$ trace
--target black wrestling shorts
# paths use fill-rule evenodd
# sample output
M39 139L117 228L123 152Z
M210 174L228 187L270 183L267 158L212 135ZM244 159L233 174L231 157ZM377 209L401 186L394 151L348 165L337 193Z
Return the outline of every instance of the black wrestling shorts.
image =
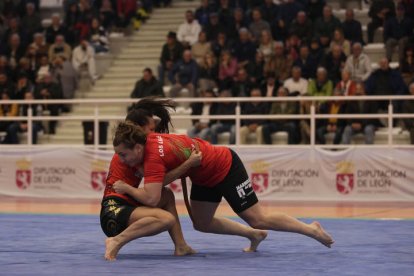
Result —
M230 150L232 155L232 162L231 167L226 177L219 184L212 188L197 185L196 183L193 183L190 196L191 200L213 202L220 202L223 196L227 201L235 213L239 213L249 208L257 203L258 201L257 197L254 191L246 170L242 162L239 157L234 151Z
M102 200L101 206L100 219L101 227L106 236L111 237L115 236L119 234L128 227L129 217L136 207L130 204L124 200L120 198L116 197L109 197Z

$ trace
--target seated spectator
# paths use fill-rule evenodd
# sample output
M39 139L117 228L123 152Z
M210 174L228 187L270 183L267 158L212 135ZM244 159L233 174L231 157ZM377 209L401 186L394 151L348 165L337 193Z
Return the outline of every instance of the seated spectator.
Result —
M16 98L16 91L15 93L16 88L14 83L12 79L9 78L6 72L2 71L0 71L0 94L6 94L10 97L14 99Z
M136 4L136 0L124 0L122 1L117 1L117 8L116 8L118 16L118 20L117 27L121 28L125 28L130 24L131 20L135 14L137 9Z
M376 119L357 119L353 118L346 120L346 126L344 129L342 137L342 144L350 144L352 136L358 133L363 133L365 137L365 144L374 144L375 130L379 124ZM352 101L348 102L346 108L345 113L350 114L377 114L377 107L374 101L370 101L360 100L358 101ZM366 95L364 85L364 84L360 82L356 84L356 89L355 96L362 96Z
M36 99L42 99L46 100L51 99L63 99L61 88L57 83L53 82L51 74L46 74L40 79L35 88L34 95ZM56 104L42 104L39 109L42 113L37 114L41 116L44 111L49 111L51 116L58 116L60 112L60 106ZM55 134L56 130L57 121L49 121L49 128L48 130L49 134Z
M253 85L250 81L247 74L246 70L243 68L239 68L235 77L234 80L231 90L233 98L234 97L248 97L250 94L250 90L252 89Z
M188 136L193 138L197 137L209 141L211 140L211 131L210 127L212 124L213 120L205 118L197 119L192 120L193 125L187 132ZM213 115L218 115L215 110L217 106L217 103L205 102L198 102L196 103L191 103L191 108L192 110L191 115L200 115L204 116ZM212 98L216 96L211 88L206 90L201 90L200 95L206 98Z
M342 29L339 28L334 31L332 41L331 39L330 49L332 50L333 45L337 45L341 46L342 50L345 55L345 56L349 56L351 52L351 45L349 40L345 39Z
M342 23L342 29L344 34L344 38L352 43L358 42L362 44L364 44L362 33L362 27L361 23L357 20L354 19L354 13L353 9L350 8L346 10L345 15L345 19Z
M306 145L310 144L310 120L308 119L301 119L299 122L300 133L301 139L301 144L306 144ZM303 101L305 100L299 102L299 114L302 115L307 115L311 113L311 106L312 102L310 101ZM308 94L304 94L303 96L309 96Z
M301 72L301 68L295 65L292 69L292 77L287 79L284 83L283 85L290 93L290 95L298 95L302 96L306 94L308 89L308 82L306 79L302 78Z
M304 6L298 1L292 0L284 1L279 5L279 9L278 16L276 17L270 22L272 31L273 38L277 41L285 41L291 24L294 20L297 15L300 11L304 11Z
M6 47L4 54L8 60L8 63L11 69L14 70L17 68L18 63L19 59L25 55L25 49L21 42L20 37L18 34L14 34L10 36L10 39Z
M2 45L0 45L0 48L3 50L4 45L7 45L10 41L12 36L14 35L18 35L20 39L20 42L23 48L25 49L28 43L28 39L29 39L28 35L25 29L24 30L20 24L19 25L20 20L16 17L12 17L7 20L8 26L5 30L1 40L0 41Z
M73 1L68 3L68 7L66 12L65 14L64 21L63 25L66 27L66 31L65 40L69 43L71 47L74 47L76 42L77 43L80 36L80 30L78 24L81 20L80 4L75 1ZM82 26L84 25L79 25Z
M186 14L186 21L179 26L177 33L177 38L180 43L185 47L183 48L189 48L194 44L197 42L199 33L201 31L201 27L199 23L194 18L194 16L193 11L187 9Z
M256 47L250 40L250 34L248 30L244 28L243 28L239 30L239 41L235 42L233 50L234 56L237 60L239 68L240 67L246 67L253 59L256 52Z
M139 30L142 24L146 22L146 21L149 17L149 13L147 11L144 7L141 1L137 1L136 4L137 6L135 14L133 17L133 25L135 30Z
M40 15L36 12L34 4L30 2L26 4L26 13L23 17L21 21L21 26L26 32L27 36L31 38L36 32L41 32L42 30L41 19Z
M233 40L237 40L238 39L239 31L243 28L248 29L249 23L248 18L246 17L242 8L239 7L234 9L233 15L233 19L228 29L229 29L228 34L229 32L229 38Z
M284 82L290 75L291 70L293 62L290 57L285 55L284 52L284 46L282 42L278 41L274 43L275 46L274 51L274 55L270 60L269 62L265 64L264 71L266 75L269 72L274 72L275 74L276 79L281 82Z
M64 36L60 35L57 35L55 41L56 42L52 44L49 49L48 54L49 61L53 61L54 60L56 56L60 55L65 57L65 59L70 59L72 54L72 50L69 44L66 43L65 40Z
M249 26L249 30L252 35L252 40L257 43L260 39L261 34L263 30L266 30L270 32L271 30L269 23L263 20L262 17L261 12L259 8L256 8L252 10L252 21Z
M222 24L227 27L228 25L229 27L232 21L232 16L234 6L231 6L229 0L221 0L217 5L218 7L217 12L218 10L219 19Z
M19 61L19 63L17 69L16 68L14 79L17 80L19 75L22 74L26 75L29 81L34 81L36 77L36 71L31 68L30 62L28 58L24 57L22 57Z
M75 47L73 51L72 62L74 68L78 73L84 68L88 70L89 76L93 84L94 84L96 80L100 77L96 72L96 68L95 55L94 49L90 46L88 41L86 39L82 39L80 43L77 47Z
M169 74L174 64L179 61L182 57L183 49L182 45L176 39L176 33L172 32L168 32L166 43L163 46L160 59L160 65L158 69L158 76L161 83L163 86L165 79L165 73Z
M302 75L305 79L314 78L316 71L318 63L318 61L311 57L310 53L309 48L306 44L302 44L299 49L299 57L294 61L293 66L299 67L301 70Z
M229 89L233 83L233 79L235 76L237 72L238 65L237 63L237 59L232 57L231 52L227 50L223 50L221 54L219 62L219 76L218 74L219 87L221 90L225 89Z
M18 116L18 106L17 104L0 104L0 111L0 117L11 117ZM5 132L12 123L14 121L0 121L0 132ZM10 100L11 98L9 94L5 92L2 92L0 96L1 98L0 103L1 103L1 100Z
M270 120L264 124L262 128L263 140L265 144L272 144L271 134L277 132L283 131L288 132L288 144L295 144L299 143L300 139L296 123L294 119L280 119L278 120ZM292 115L297 114L297 106L295 102L289 101L280 101L276 102L273 102L270 109L270 115ZM281 86L277 92L277 97L287 97L289 93L287 89Z
M263 30L261 35L260 42L258 50L263 53L265 63L268 63L274 54L274 47L275 49L273 38L272 40L271 33L267 30Z
M77 90L79 81L79 76L74 68L70 59L66 59L66 57L62 55L57 55L52 62L54 68L52 74L53 78L60 86L62 93L63 99L73 99L75 95L75 91ZM63 105L64 111L69 111L70 107Z
M220 23L218 14L216 13L210 13L209 17L209 21L208 23L204 28L205 34L206 32L207 41L211 41L215 39L217 36L219 32L223 32L228 33L226 26L225 26L221 23Z
M259 51L257 51L255 55L255 59L246 66L246 68L250 82L256 85L261 85L264 80L264 59L263 54Z
M342 46L336 44L332 44L331 51L327 53L321 65L325 68L329 68L328 75L328 79L330 79L333 83L335 86L341 79L341 72L345 65L346 60L346 56L343 51Z
M281 86L279 81L277 81L274 74L270 73L269 72L265 79L264 83L263 83L261 88L262 94L265 97L275 97L277 96L277 92L280 86Z
M414 23L413 19L405 16L405 11L403 6L398 5L396 11L396 16L391 16L385 21L384 26L384 40L386 51L386 56L390 62L392 59L392 55L395 47L398 46L399 51L399 55L398 60L401 60L404 55L404 51L407 45L409 39L413 34Z
M405 83L406 83L407 87L411 81L414 77L414 50L412 47L408 47L407 49L406 47L405 53L402 59L401 59L399 68Z
M14 122L10 124L7 128L6 132L6 136L2 142L2 144L19 144L20 142L18 135L18 133L27 132L28 130L28 126L27 121L17 121L19 122ZM18 116L28 116L28 108L31 107L32 109L32 116L39 116L37 109L37 105L23 105L23 104L19 106ZM37 144L38 133L43 129L41 122L37 121L32 121L32 143ZM32 92L26 92L24 98L26 100L33 100L34 98Z
M209 19L210 13L214 12L213 11L212 7L209 4L209 0L201 0L200 6L196 9L195 13L195 17L196 19L202 27L206 27L209 22Z
M346 123L346 121L341 119L335 118L330 118L328 119L320 119L317 121L316 138L316 143L321 144L326 144L326 140L325 135L329 133L334 133L333 144L339 144L342 138L342 134ZM320 105L319 110L319 114L328 114L332 115L339 114L344 114L346 109L346 102L338 100L333 100L324 103ZM340 90L335 89L333 95L338 97L343 96Z
M352 54L349 56L347 58L344 69L351 73L351 79L354 81L363 81L367 80L370 75L372 71L371 62L370 58L365 53L361 53L363 49L361 43L354 43L352 47Z
M333 85L332 81L328 79L327 70L323 67L319 67L317 70L316 79L312 79L309 81L308 88L308 94L311 96L331 96L333 91Z
M299 56L299 49L301 45L301 41L298 36L294 34L290 34L286 40L285 52L288 57L293 61L297 59Z
M328 5L324 5L326 6L323 9L323 14L322 18L318 18L315 23L314 29L314 33L319 39L319 41L321 45L321 47L325 49L329 47L330 41L333 36L334 31L342 26L339 20L334 16L332 12L332 8Z
M198 69L199 75L198 85L201 91L206 90L212 89L217 87L218 71L218 67L217 60L213 53L211 52L207 52L209 53L206 53Z
M75 28L78 34L72 41L67 38L67 42L74 47L78 42L80 40L87 37L90 29L90 25L92 20L94 16L94 12L91 7L91 4L87 1L80 1L78 5L79 9L79 17L75 25Z
M410 135L410 143L413 144L414 144L414 120L411 118L407 118L403 120L405 128L409 131ZM412 100L406 100L408 101L404 101L402 108L402 113L414 114L414 101ZM409 92L411 96L414 96L414 82L409 85Z
M234 48L233 47L232 41L229 40L224 32L220 32L218 35L216 40L211 43L211 48L215 56L218 58L221 56L222 51L227 50L225 51L229 51Z
M90 45L94 48L96 54L97 53L105 53L109 51L109 44L108 33L100 23L100 22L97 18L93 18L91 22L91 24L88 37L89 37L89 41Z
M211 47L210 42L207 41L206 33L203 31L202 30L199 34L199 36L198 40L191 48L192 55L195 61L200 65L202 62L206 54L211 51Z
M17 78L17 84L14 95L11 96L12 98L20 100L23 100L26 92L34 92L34 83L29 79L28 75L22 72L21 74L20 72Z
M319 41L317 38L312 38L309 49L309 55L313 64L315 64L317 65L313 68L316 69L312 72L313 74L314 75L310 77L315 77L317 66L323 61L325 54L324 48L323 50L321 47Z
M45 33L46 43L50 45L54 43L57 35L61 35L65 37L66 40L68 36L68 31L66 27L61 23L61 19L59 14L53 14L52 16L52 20L51 25L47 28L46 29Z
M256 144L263 144L262 127L266 120L260 119L245 119L247 120L242 120L241 124L240 133L240 144L247 144L247 138L249 133L256 133ZM241 113L245 115L252 115L259 114L264 115L269 113L269 106L267 102L254 101L250 102L242 103L241 109ZM250 92L250 97L262 97L261 89L257 88L253 88Z
M163 88L158 80L154 77L151 69L150 68L146 68L143 70L143 74L142 79L137 81L135 85L135 87L130 96L132 98L141 98L153 96L165 97L164 93Z
M273 3L273 0L264 0L262 6L261 4L260 9L262 16L263 20L267 22L271 22L272 20L273 19L279 16L279 6Z
M102 0L102 4L99 10L99 17L103 27L107 30L111 30L112 28L116 23L116 14L113 6L110 0Z
M346 96L352 96L355 94L356 84L355 82L351 80L351 77L350 72L344 69L343 69L341 73L341 81L337 83L338 84L334 88L340 90L343 95Z
M307 18L305 11L301 11L297 13L296 18L290 25L289 32L289 34L294 34L301 38L302 42L305 43L310 43L311 40L313 35L313 25L311 20Z
M394 1L392 0L373 0L371 4L369 10L368 15L371 19L371 23L370 21L367 26L368 39L368 43L373 43L373 41L375 30L379 28L384 26L384 23L389 17L394 15L395 9Z
M175 63L173 67L169 73L169 79L173 86L170 91L170 97L174 98L178 96L178 95L182 90L184 88L188 89L189 97L196 97L196 87L198 79L198 68L197 64L192 57L190 50L184 50L182 59Z
M323 9L326 4L326 0L314 0L310 1L307 1L307 3L306 10L310 20L314 21L313 22L317 20L315 19L321 18L323 14Z
M53 67L52 66L50 63L47 55L41 55L39 59L39 65L38 69L35 74L36 76L36 82L41 79L46 75L48 74L52 74Z
M33 37L33 41L29 46L29 48L32 47L34 48L35 52L32 57L34 57L38 59L39 55L48 55L49 45L48 46L45 42L44 35L41 33L35 33Z
M218 144L218 135L225 132L230 132L229 144L235 144L235 120L220 120L215 121L210 127L211 133L211 144ZM235 113L236 104L233 102L217 102L216 113L218 115L234 115ZM231 97L231 92L228 90L223 90L219 93L219 97Z

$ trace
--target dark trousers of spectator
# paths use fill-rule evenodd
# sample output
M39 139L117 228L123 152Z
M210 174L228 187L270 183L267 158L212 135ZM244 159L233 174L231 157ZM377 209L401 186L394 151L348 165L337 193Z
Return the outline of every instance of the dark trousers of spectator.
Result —
M135 15L135 12L132 12L128 14L123 17L118 18L117 27L121 28L125 28L130 24L131 20Z
M288 144L296 144L300 141L299 136L297 128L295 123L293 122L286 122L282 123L276 122L274 123L270 123L263 125L262 132L263 130L263 139L266 145L267 144L272 144L272 140L271 135L272 133L277 132L283 131L288 132Z
M382 27L384 23L383 20L375 18L373 18L371 22L367 25L368 43L373 43L375 31L380 27Z
M5 138L2 143L5 144L19 144L20 142L18 135L18 133L23 132L25 131L21 128L21 123L19 122L15 122L10 125L7 129L7 133ZM32 125L32 142L33 144L37 144L38 132L42 130L42 126L39 122L34 122Z
M165 77L168 76L169 71L167 70L166 66L165 66L162 64L161 63L158 67L158 78L162 86L163 85L165 84Z
M328 133L327 126L322 126L324 127L319 127L316 132L316 142L319 144L326 144L326 142L325 135ZM340 144L342 138L343 128L337 128L333 141L333 144Z
M45 105L43 110L47 110L50 112L50 116L57 116L59 115L59 111L60 109L59 105ZM49 126L48 133L51 134L55 134L56 130L57 121L49 121L48 128Z

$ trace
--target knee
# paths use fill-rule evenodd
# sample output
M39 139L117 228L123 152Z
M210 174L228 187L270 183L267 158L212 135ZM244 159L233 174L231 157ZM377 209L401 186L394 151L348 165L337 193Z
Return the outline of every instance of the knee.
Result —
M167 213L163 215L162 221L164 222L165 226L167 229L171 229L174 225L176 222L175 217L171 214L167 212L165 212Z

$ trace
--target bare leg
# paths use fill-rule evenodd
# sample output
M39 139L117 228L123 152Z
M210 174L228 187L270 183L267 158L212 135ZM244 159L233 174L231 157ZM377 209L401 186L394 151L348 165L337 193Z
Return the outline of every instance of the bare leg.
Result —
M199 231L204 232L219 234L236 235L248 238L251 241L250 246L244 249L245 252L251 252L256 251L261 241L265 239L267 235L266 231L254 229L250 227L226 218L222 217L216 217L214 216L219 203L205 202L198 201L192 200L191 203L194 220L194 228Z
M163 188L162 195L159 207L167 211L174 216L175 222L172 228L168 231L174 243L175 247L174 255L178 256L191 255L197 252L191 248L186 242L184 238L181 226L176 208L174 195L171 190L167 188Z
M132 240L142 237L155 235L171 228L175 221L173 216L167 212L158 208L138 207L132 213L129 220L129 226L121 233L114 237L107 238L105 242L106 246L105 259L110 261L114 261L119 251L124 245Z
M243 219L250 225L254 228L261 229L280 231L291 232L302 234L313 238L329 248L334 242L332 238L322 227L319 222L313 222L309 224L304 223L288 215L278 212L269 214L265 214L259 204L255 204L255 205L244 211L238 215Z

